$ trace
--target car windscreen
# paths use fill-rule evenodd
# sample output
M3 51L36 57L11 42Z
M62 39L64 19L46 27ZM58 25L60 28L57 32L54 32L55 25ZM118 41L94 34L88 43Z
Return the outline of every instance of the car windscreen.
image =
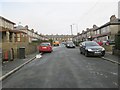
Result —
M70 42L66 44L70 44L73 45L75 43L72 42Z
M40 46L49 46L51 44L49 43L44 43L40 44Z
M88 46L99 46L99 44L95 42L86 42L85 45Z

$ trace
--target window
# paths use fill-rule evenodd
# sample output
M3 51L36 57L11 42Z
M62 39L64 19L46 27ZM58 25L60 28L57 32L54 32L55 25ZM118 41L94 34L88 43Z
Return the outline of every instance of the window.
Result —
M16 39L19 43L20 41L20 34L17 34L16 37Z
M100 34L98 29L96 32L96 34Z
M101 31L102 34L106 33L110 31L109 26L102 28Z

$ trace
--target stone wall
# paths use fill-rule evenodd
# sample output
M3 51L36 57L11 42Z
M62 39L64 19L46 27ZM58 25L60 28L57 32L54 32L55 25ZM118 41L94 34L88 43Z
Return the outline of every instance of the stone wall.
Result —
M25 47L25 54L28 55L33 53L37 51L37 45L33 44L35 45L24 42L14 42L16 43L9 42L6 42L2 43L2 50L3 54L7 51L9 51L12 47L14 51L14 57L17 58L18 56L18 49L21 47Z
M120 57L120 50L116 49L113 49L112 54Z
M103 46L107 52L112 52L113 46L115 45L103 45Z

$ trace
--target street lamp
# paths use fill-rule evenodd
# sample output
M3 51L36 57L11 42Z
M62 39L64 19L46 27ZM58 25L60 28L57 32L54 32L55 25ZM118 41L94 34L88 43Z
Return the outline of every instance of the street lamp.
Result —
M76 30L78 34L78 24L72 24L76 26Z
M70 25L71 29L71 35L73 35L72 29L72 25Z
M74 24L76 23L72 24L76 26L76 32L77 30L76 34L77 32L76 36L77 34L76 40L76 44L77 46L79 41L78 40L78 34L77 36L78 32L78 24Z
M71 39L73 42L73 33L72 28L73 30L73 25L74 24L70 25L71 29Z
M75 23L71 25L70 24L71 30L71 34L73 37L73 26L75 25L77 27L75 27L77 32L76 36L78 33L78 24L76 24ZM78 43L78 39L77 37L77 41Z

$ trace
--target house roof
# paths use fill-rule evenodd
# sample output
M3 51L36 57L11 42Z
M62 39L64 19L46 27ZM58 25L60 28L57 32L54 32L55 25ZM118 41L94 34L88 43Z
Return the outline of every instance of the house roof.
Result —
M0 32L6 32L7 31L15 33L21 33L28 34L24 32L19 30L15 30L5 29L0 29Z
M91 37L93 38L106 36L111 33L109 32L102 34L98 34L94 36Z
M2 19L6 21L15 25L15 23L1 16L0 15L0 19Z
M22 33L26 34L28 33L18 30L11 30L10 32L18 33Z
M105 24L93 30L95 31L99 29L103 28L110 25L120 25L120 19L116 18L118 19L113 20L115 21L108 22Z
M13 28L16 30L27 29L21 25L19 25Z

